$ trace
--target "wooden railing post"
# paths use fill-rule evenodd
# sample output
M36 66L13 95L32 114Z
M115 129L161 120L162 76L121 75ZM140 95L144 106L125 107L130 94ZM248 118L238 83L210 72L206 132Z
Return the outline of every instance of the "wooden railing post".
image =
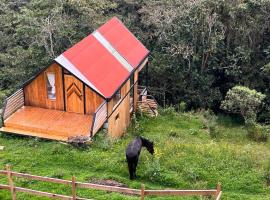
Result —
M141 200L144 200L145 192L145 188L144 184L141 184Z
M221 199L219 197L221 190L221 183L219 182L217 183L216 192L216 200L217 200Z
M76 177L74 176L72 176L72 199L75 200L76 200Z
M16 192L14 188L14 183L12 177L12 173L10 165L6 165L7 175L8 180L10 188L11 195L11 199L14 200L16 200Z

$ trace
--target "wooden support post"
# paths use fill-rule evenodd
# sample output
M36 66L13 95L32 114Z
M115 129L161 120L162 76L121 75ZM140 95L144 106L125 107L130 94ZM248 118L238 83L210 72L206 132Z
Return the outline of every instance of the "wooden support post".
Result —
M11 199L14 200L16 200L16 192L14 187L14 183L12 178L12 174L10 165L6 165L7 175L8 180L10 188L11 195Z
M148 88L148 84L149 74L149 65L147 61L146 66L146 88Z
M216 191L217 189L216 194L216 200L220 199L219 198L219 195L221 191L221 184L219 181L217 184Z
M144 200L145 192L145 188L144 184L141 184L141 200Z
M72 199L74 200L78 199L76 197L76 177L74 176L72 176Z

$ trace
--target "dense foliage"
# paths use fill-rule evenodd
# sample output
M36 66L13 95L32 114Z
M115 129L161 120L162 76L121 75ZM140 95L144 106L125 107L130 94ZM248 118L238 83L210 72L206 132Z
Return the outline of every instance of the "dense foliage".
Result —
M270 119L270 86L269 82L270 76L270 19L270 0L139 0L119 0L115 1L105 0L83 0L79 1L71 0L0 0L0 98L7 94L41 68L47 66L51 59L73 44L87 35L114 15L120 17L136 36L148 47L151 52L149 71L149 85L161 104L178 104L182 101L186 103L189 108L206 108L219 109L221 101L229 89L236 85L243 85L267 95L264 108L258 117L260 121L266 121ZM146 78L141 78L143 85Z
M254 124L256 121L256 117L258 112L262 105L262 103L265 97L265 95L255 90L250 90L249 88L241 86L235 86L227 92L225 98L221 103L221 108L227 111L232 113L239 114L244 118L246 124Z

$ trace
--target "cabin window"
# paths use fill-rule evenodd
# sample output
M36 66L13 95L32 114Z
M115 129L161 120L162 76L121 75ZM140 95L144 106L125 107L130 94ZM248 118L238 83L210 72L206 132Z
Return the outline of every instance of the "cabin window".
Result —
M113 108L115 108L118 103L121 99L121 90L119 89L116 93L113 98Z
M115 121L117 121L119 118L119 112L115 117Z
M46 73L47 83L47 93L48 99L54 100L55 98L56 100L56 96L55 81L55 73L54 73L48 72L50 73Z

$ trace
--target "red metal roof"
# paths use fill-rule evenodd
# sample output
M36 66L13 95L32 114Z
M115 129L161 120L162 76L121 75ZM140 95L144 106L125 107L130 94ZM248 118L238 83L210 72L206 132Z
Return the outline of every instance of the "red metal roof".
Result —
M123 24L116 16L109 21L98 29L98 30L112 45L135 69L149 52L144 46Z
M98 34L93 33L79 42L55 59L57 62L70 71L88 85L106 98L110 98L127 78L129 77L132 72L130 69L135 68L142 62L149 52L121 22L115 17L109 21L97 30ZM116 49L117 53L113 53Z

